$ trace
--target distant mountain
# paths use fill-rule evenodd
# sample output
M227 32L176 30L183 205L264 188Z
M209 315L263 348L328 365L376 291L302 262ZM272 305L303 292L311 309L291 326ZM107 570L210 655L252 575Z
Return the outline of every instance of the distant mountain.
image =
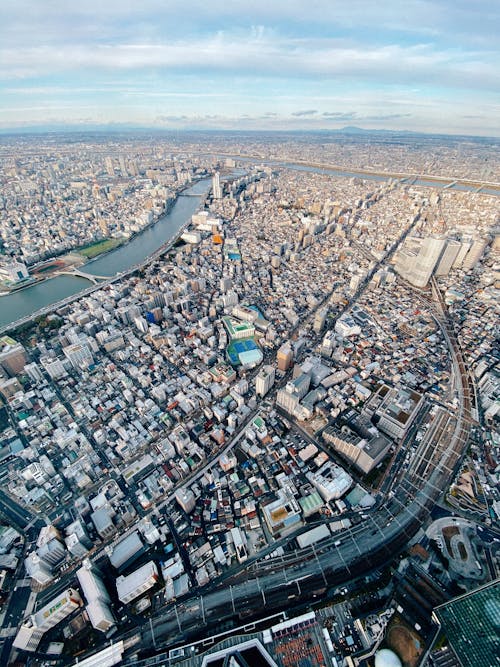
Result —
M342 128L335 130L336 132L346 134L388 134L421 135L425 133L406 130L377 129L370 129L360 128L356 126L347 126Z

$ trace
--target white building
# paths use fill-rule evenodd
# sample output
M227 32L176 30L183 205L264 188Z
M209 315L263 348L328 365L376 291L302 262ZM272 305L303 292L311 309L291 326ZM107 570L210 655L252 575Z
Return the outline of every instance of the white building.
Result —
M93 356L88 346L83 343L76 343L63 348L64 353L76 370L90 366L94 361Z
M353 481L349 474L345 470L329 461L322 466L318 472L314 473L306 473L306 476L317 490L326 502L339 499L351 488Z
M216 172L213 177L212 180L213 199L221 199L222 197L222 190L220 182L220 176L218 172Z
M45 633L71 614L82 605L82 600L78 592L74 589L68 588L35 613L26 618L21 625L13 643L13 647L28 651L35 651Z
M76 574L84 596L87 602L86 609L90 621L93 627L105 633L116 624L109 605L110 601L109 595L100 576L100 573L96 567L90 560L86 559Z
M41 558L36 552L32 552L27 557L24 562L27 575L43 586L44 585L50 582L53 578L52 569L48 563Z
M275 371L274 367L269 365L265 365L259 372L256 378L256 394L263 397L265 396L274 384L275 378Z
M116 581L117 592L119 600L126 604L137 598L143 593L152 588L158 580L158 572L156 564L151 560L143 566L126 577L122 576L118 577Z

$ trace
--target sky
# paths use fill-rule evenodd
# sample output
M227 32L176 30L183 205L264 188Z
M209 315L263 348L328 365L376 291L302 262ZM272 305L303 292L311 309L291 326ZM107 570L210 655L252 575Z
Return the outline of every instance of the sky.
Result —
M62 125L130 125L174 129L300 130L337 129L345 126L500 137L500 4L499 0L236 0L0 0L0 129Z

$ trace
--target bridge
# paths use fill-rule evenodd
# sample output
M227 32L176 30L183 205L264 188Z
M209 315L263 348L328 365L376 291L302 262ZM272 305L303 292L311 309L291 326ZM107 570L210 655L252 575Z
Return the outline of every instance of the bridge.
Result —
M79 277L86 279L93 283L95 285L102 281L110 280L114 276L101 276L88 273L82 271L75 267L76 268L66 270L58 271L58 275L67 275Z

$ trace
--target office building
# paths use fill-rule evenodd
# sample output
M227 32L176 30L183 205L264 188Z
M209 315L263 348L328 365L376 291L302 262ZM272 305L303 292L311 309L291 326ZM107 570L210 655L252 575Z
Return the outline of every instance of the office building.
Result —
M48 584L53 578L52 569L50 565L39 556L36 552L31 552L26 558L24 563L27 575L33 579L33 580L42 585Z
M435 271L435 276L443 276L447 275L453 266L456 259L461 248L461 243L453 239L448 239L444 251Z
M259 372L256 378L256 394L259 396L265 396L274 384L275 378L275 370L273 366L265 365Z
M496 579L470 592L455 598L450 601L435 608L432 615L434 620L439 624L449 644L463 667L491 667L500 663L499 642L500 614L500 580Z
M448 241L444 238L429 237L424 239L412 239L407 242L404 247L398 254L395 263L396 269L401 276L413 285L421 288L425 287L433 274L436 267L440 261Z
M115 620L111 611L110 604L110 597L100 575L100 571L89 559L83 561L82 566L76 573L82 592L87 603L86 608L87 613L92 626L102 632L106 632L115 625Z
M481 259L484 253L487 246L487 241L482 239L478 239L473 242L471 247L462 263L463 270L467 271L473 269L478 263Z
M16 648L32 652L36 650L44 634L63 620L69 616L82 605L82 600L79 593L75 589L69 588L62 592L34 614L31 615L24 620L14 640L13 645Z
M220 182L220 176L218 172L216 172L213 177L212 180L212 186L213 198L216 199L221 199L222 197L222 188Z
M293 352L290 343L286 342L279 349L277 353L277 363L278 369L282 371L286 371L292 366L293 360Z
M125 604L135 599L154 586L158 580L158 572L156 564L151 560L143 566L126 577L122 576L118 577L116 581L117 592L119 600Z
M334 449L348 461L353 464L366 475L381 462L388 452L393 442L374 429L372 433L367 433L365 438L359 435L344 425L340 430L333 426L328 426L322 433L323 439L334 447Z

